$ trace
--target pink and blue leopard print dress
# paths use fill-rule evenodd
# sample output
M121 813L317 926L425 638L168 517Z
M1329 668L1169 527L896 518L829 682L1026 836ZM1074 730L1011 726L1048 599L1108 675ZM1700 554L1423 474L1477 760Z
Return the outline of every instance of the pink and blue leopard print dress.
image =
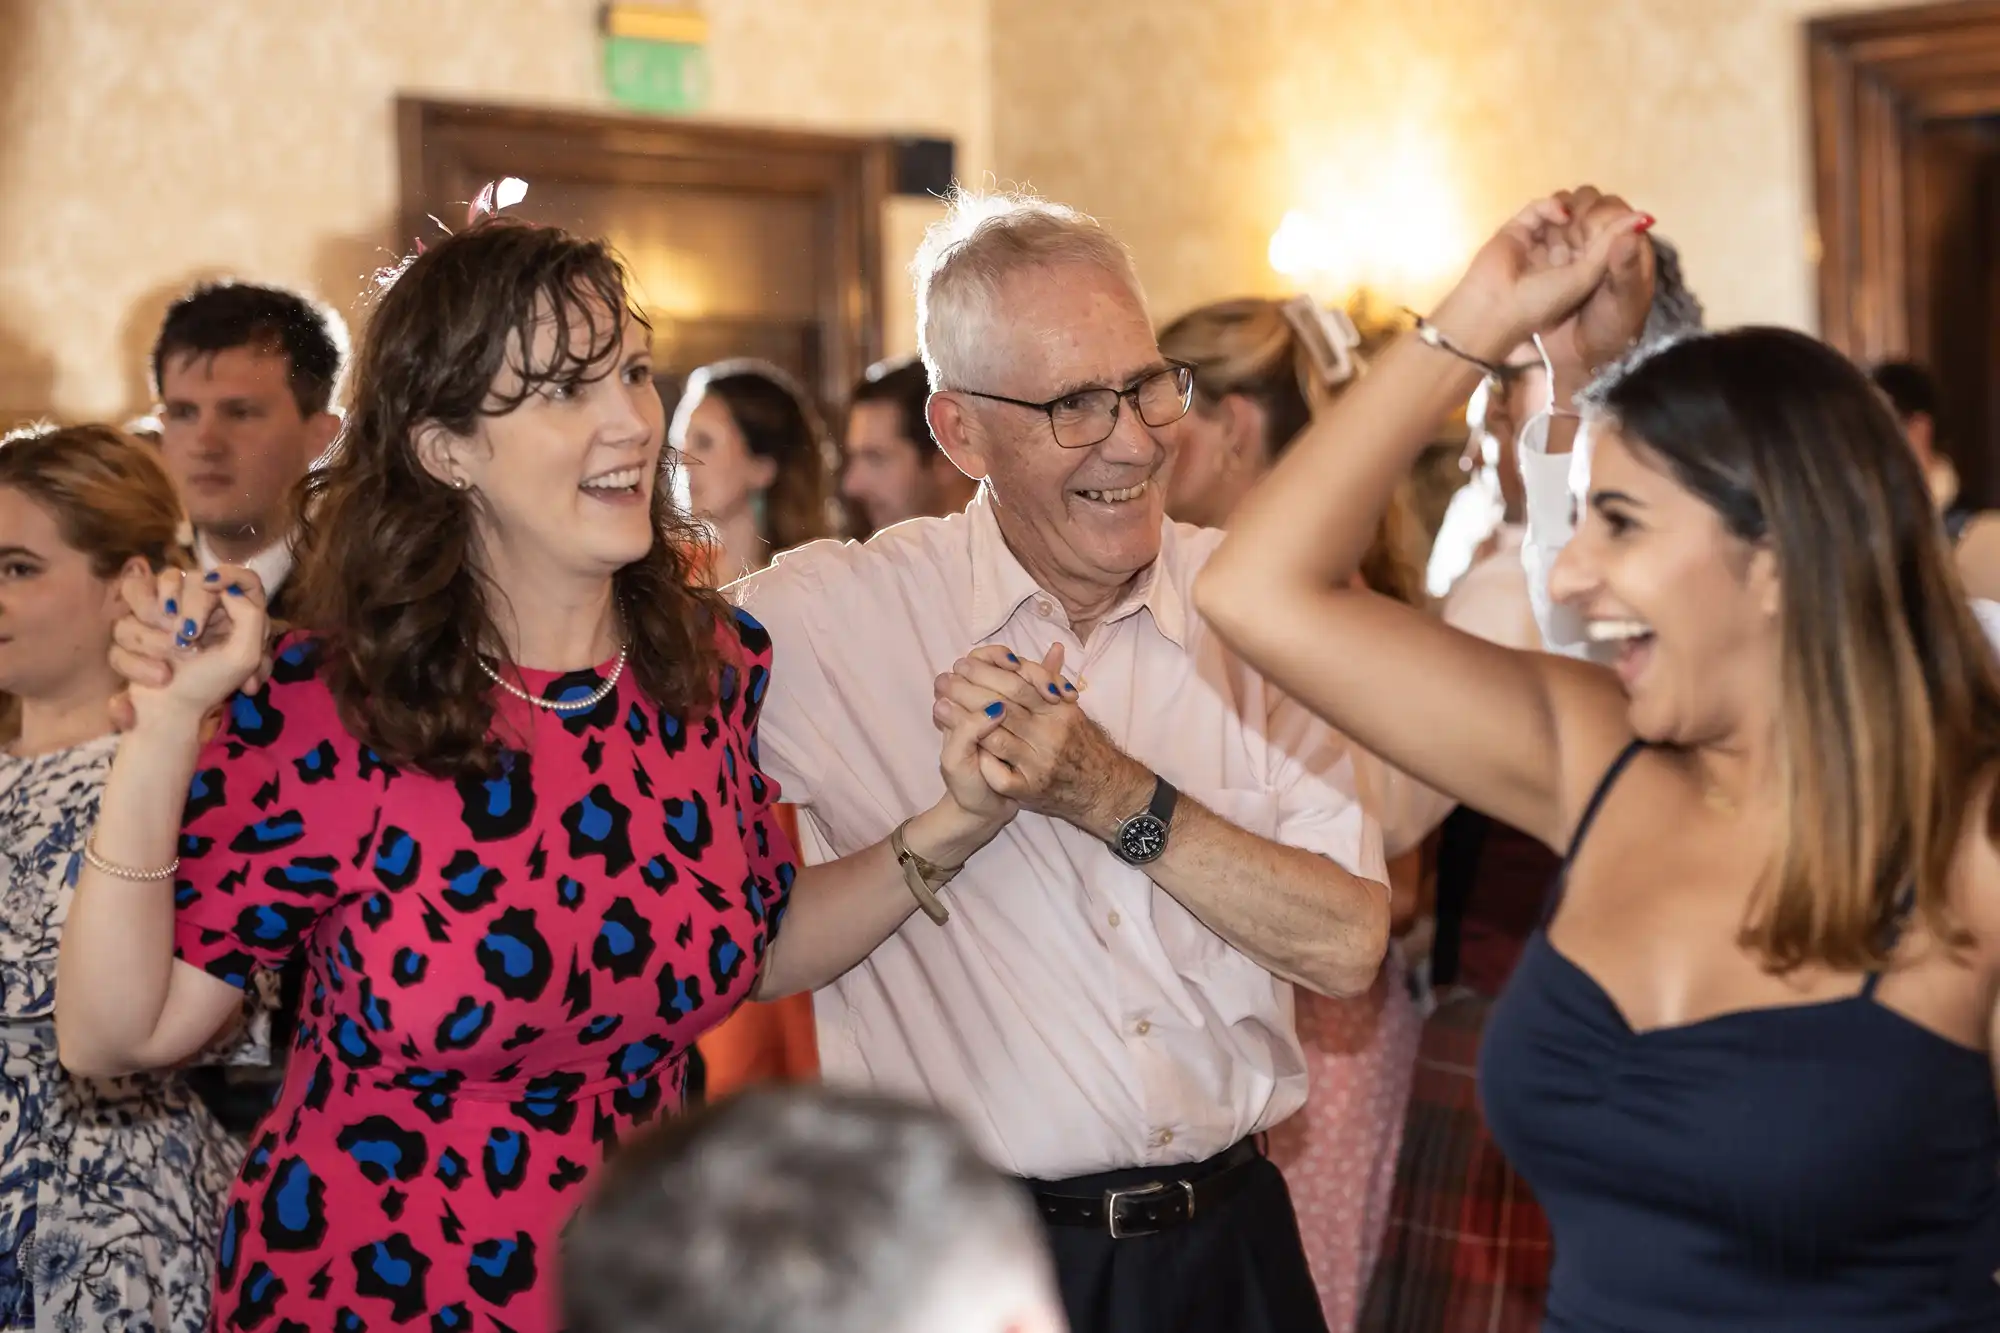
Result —
M302 1019L279 1104L255 1135L222 1219L215 1314L218 1327L293 1330L553 1330L558 1236L600 1163L621 1138L679 1106L686 1052L749 994L793 883L794 854L771 813L777 790L759 771L755 730L771 662L768 635L741 612L725 630L718 702L706 716L676 717L643 698L629 673L594 709L562 716L521 704L505 720L521 741L489 779L441 779L388 767L343 728L306 639L283 643L269 688L231 701L226 726L200 758L184 820L177 926L179 956L236 985L304 949L310 968ZM521 673L529 691L554 702L585 698L605 681L598 671Z

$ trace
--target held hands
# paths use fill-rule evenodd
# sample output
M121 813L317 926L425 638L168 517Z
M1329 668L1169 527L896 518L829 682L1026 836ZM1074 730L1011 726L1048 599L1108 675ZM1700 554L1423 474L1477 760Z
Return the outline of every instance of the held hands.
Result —
M1632 211L1623 200L1586 186L1557 196L1574 219L1557 243L1574 253L1586 250L1601 236L1608 236L1604 275L1576 309L1554 327L1538 330L1540 344L1557 386L1579 389L1603 367L1625 353L1641 337L1653 300L1656 281L1656 258L1653 245L1643 234L1652 226L1650 217L1634 228L1627 223Z
M1143 805L1152 783L1149 771L1118 749L1105 732L1080 710L1076 688L1061 676L1063 646L1056 645L1042 662L1021 659L1000 645L978 649L935 682L934 723L950 737L971 718L986 723L976 743L978 779L997 797L1100 835L1108 837L1119 819Z
M1536 201L1504 225L1477 253L1463 278L1438 311L1435 323L1457 343L1496 360L1531 335L1542 335L1545 354L1555 368L1593 370L1623 352L1638 335L1651 300L1654 271L1652 248L1644 236L1654 220L1618 198L1584 187Z
M199 723L241 688L258 688L271 670L267 649L265 593L256 574L241 566L223 566L207 576L169 568L153 576L137 574L126 577L121 589L129 610L114 628L110 664L128 683L128 692L113 718L121 731L156 724Z

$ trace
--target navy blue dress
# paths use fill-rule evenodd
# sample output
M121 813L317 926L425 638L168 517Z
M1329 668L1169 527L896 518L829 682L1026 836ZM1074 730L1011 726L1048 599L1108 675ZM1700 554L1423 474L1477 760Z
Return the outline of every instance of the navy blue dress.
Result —
M1550 944L1545 927L1535 933L1489 1021L1479 1064L1482 1098L1493 1135L1536 1193L1550 1220L1555 1252L1545 1329L1565 1333L1989 1333L2000 1328L2000 1112L1988 1055L1953 1043L1876 1002L1873 974L1857 996L1800 1006L1749 1010L1646 1033L1631 1030L1607 992ZM1638 748L1635 743L1611 766L1586 810L1568 855L1571 862L1603 798Z

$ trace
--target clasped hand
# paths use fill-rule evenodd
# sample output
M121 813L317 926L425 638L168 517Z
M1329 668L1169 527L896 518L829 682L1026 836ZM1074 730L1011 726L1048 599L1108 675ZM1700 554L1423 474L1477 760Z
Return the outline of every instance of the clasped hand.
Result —
M223 566L205 575L169 568L155 575L129 574L120 589L129 611L114 627L110 663L129 686L114 708L114 724L122 731L173 715L205 720L238 689L258 690L270 672L265 593L257 574L242 566Z
M1536 201L1502 227L1480 250L1438 318L1447 333L1501 354L1534 334L1558 380L1587 376L1626 351L1640 335L1654 292L1655 256L1646 235L1654 220L1619 198L1586 186Z
M1062 675L1063 647L1058 643L1041 662L1020 658L1002 645L981 647L934 681L933 722L948 738L976 730L977 740L961 758L958 784L976 782L998 799L1107 836L1119 817L1133 813L1120 802L1143 804L1151 781L1146 769L1121 751L1079 705L1078 689ZM947 782L958 795L947 754Z

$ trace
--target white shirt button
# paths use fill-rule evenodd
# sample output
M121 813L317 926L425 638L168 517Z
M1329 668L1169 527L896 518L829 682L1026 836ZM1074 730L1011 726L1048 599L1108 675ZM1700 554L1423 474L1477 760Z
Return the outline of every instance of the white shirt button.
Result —
M1134 1030L1137 1035L1143 1037L1148 1035L1151 1030L1151 1025L1148 1020L1142 1019L1135 1024Z
M1114 910L1107 916L1108 925L1114 929L1120 926L1122 918L1118 912Z
M1053 615L1053 607L1051 602L1045 599L1038 599L1035 604L1036 613L1045 620Z
M1158 1132L1156 1139L1157 1146L1165 1147L1172 1144L1175 1135L1171 1129L1163 1129Z

